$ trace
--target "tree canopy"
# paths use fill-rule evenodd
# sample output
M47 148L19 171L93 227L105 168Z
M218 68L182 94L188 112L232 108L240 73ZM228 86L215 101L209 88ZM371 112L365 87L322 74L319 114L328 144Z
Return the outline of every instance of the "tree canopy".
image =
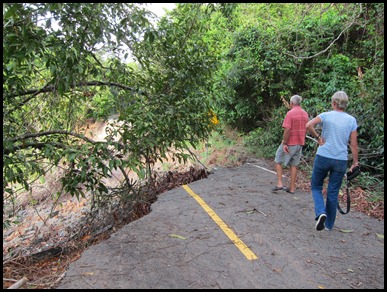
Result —
M172 21L166 19L155 26L151 20L154 15L135 3L9 3L4 5L3 20L3 193L10 195L15 193L14 184L22 185L28 191L31 181L45 174L51 167L60 167L63 173L62 182L64 191L82 197L86 191L104 193L109 192L101 179L110 175L112 170L129 168L137 172L141 178L149 176L151 163L163 158L170 149L174 148L177 159L187 160L184 150L198 142L212 130L209 102L205 97L211 89L209 80L214 62L206 43L201 40L200 33L205 29L202 22L205 12L198 3L186 5L175 11ZM110 109L118 113L120 125L111 129L106 142L94 141L78 128L82 120L96 110L95 101L109 102ZM133 183L127 179L125 186L131 192ZM129 65L124 59L130 55L135 60Z

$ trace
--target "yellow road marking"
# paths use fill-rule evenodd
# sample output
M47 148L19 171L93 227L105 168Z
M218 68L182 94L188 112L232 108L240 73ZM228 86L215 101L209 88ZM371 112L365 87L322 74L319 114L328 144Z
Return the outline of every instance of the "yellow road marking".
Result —
M250 250L248 246L243 243L237 236L209 206L196 194L186 185L183 185L183 187L202 207L215 222L223 231L229 238L246 257L249 260L254 260L259 258Z

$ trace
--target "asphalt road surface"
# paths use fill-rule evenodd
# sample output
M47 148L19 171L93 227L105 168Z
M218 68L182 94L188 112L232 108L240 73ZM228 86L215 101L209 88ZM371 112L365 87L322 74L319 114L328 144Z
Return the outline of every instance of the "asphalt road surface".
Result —
M267 165L264 161L256 160L234 168L219 168L207 178L177 188L159 195L149 214L121 228L105 241L89 247L78 260L72 263L57 289L287 289L384 289L384 220L375 219L353 210L345 215L338 213L334 231L316 231L311 193L296 190L294 195L281 191L272 194L271 189L277 181L271 165Z

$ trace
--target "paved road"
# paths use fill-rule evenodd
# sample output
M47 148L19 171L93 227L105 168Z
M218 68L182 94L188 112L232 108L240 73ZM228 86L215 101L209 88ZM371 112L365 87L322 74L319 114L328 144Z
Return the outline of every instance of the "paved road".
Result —
M334 231L316 231L311 194L298 191L294 196L285 192L272 193L270 189L275 183L275 175L272 171L273 166L257 160L235 168L219 168L209 177L161 194L153 205L151 213L127 225L115 233L107 240L88 248L77 261L71 264L58 289L90 289L94 288L115 289L306 289L365 289L384 289L384 239L377 236L384 233L384 222L354 211L344 215L338 214Z

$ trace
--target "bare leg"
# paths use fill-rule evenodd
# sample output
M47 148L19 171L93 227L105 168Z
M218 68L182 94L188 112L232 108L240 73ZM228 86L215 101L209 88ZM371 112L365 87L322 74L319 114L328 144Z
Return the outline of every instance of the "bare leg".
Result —
M283 172L282 165L277 163L276 165L277 181L277 187L283 187L282 176Z
M296 188L296 185L297 171L298 170L297 166L290 166L291 178L289 190L292 192L295 192Z

